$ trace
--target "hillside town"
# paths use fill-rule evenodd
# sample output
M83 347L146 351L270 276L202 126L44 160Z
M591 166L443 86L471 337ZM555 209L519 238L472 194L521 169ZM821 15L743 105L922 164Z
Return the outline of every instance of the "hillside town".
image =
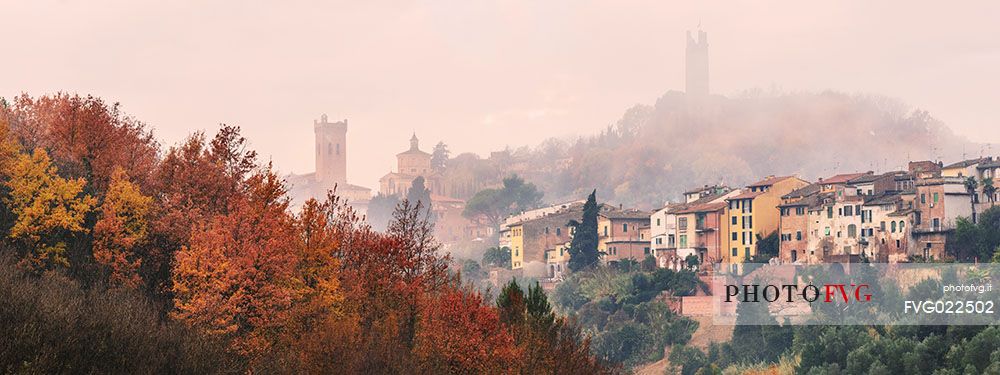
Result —
M693 187L684 193L681 202L668 202L652 211L601 203L598 222L599 248L603 262L654 261L657 267L675 270L697 267L707 270L715 266L764 261L785 264L847 263L864 261L890 263L947 258L947 244L959 218L967 218L975 224L978 214L996 203L998 196L993 180L1000 166L1000 158L982 157L945 164L939 161L910 161L905 170L875 173L871 171L842 173L809 181L794 175L768 176L745 186L706 185ZM485 218L465 212L466 200L456 196L455 185L446 175L446 169L434 167L431 154L422 150L416 133L409 139L409 147L396 155L397 167L380 179L379 195L404 197L419 177L429 193L436 238L447 247L494 240L499 247L510 249L510 269L515 276L531 277L556 282L566 273L573 230L569 223L581 217L584 204L582 199L520 211L506 217L497 228ZM347 120L331 123L325 114L315 121L317 173L288 176L293 197L313 197L333 188L361 213L365 213L371 200L370 189L347 183ZM761 245L771 236L777 236L777 253L763 257ZM480 182L477 190L499 186Z
M705 268L762 260L760 244L770 236L778 236L778 253L765 261L783 264L848 263L864 261L887 263L940 260L948 257L947 244L959 218L967 218L974 223L978 213L994 205L998 198L993 179L1000 167L1000 159L985 157L945 164L931 161L911 161L905 171L844 173L812 181L793 176L767 176L743 187L699 186L685 192L683 202L668 203L652 212L601 204L598 227L599 249L605 262L616 262L628 259L639 262L652 257L658 267L677 270L693 266ZM559 280L567 270L567 251L573 232L566 222L581 216L583 203L576 201L536 209L513 216L500 228L500 245L511 248L511 270L523 270L531 262L544 263L548 279Z

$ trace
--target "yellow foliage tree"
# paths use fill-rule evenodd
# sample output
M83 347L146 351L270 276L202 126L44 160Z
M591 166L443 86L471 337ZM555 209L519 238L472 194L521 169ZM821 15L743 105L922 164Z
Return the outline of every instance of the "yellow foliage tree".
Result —
M152 197L143 195L138 186L130 181L124 170L118 166L113 173L104 201L101 206L101 215L94 227L93 255L97 262L108 267L111 273L110 278L111 283L136 288L142 282L137 273L140 261L135 251L146 240L148 232L148 216L152 202Z
M70 266L66 254L67 245L66 240L77 234L87 232L82 224L86 215L95 204L95 199L81 192L86 182L82 179L69 180L58 176L57 172L45 150L37 148L31 155L23 154L19 155L4 172L10 192L6 200L7 205L16 218L8 237L18 243L18 247L27 251L22 262L33 269L39 270L55 266Z

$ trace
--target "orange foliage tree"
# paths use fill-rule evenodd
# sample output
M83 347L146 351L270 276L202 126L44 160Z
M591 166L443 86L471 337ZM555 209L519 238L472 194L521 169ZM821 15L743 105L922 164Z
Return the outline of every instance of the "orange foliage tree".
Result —
M138 186L129 181L124 169L116 168L100 209L100 217L93 229L93 254L96 261L109 269L111 283L135 288L142 282L137 272L141 261L136 250L146 241L148 233L148 216L153 199L142 194Z
M246 193L231 202L232 209L228 214L219 216L192 234L191 245L177 252L173 275L173 291L175 295L174 317L213 334L227 336L233 340L234 349L253 358L269 350L287 321L293 301L300 296L299 282L295 278L296 260L296 237L293 219L285 213L289 204L281 181L268 169L254 175L246 182Z

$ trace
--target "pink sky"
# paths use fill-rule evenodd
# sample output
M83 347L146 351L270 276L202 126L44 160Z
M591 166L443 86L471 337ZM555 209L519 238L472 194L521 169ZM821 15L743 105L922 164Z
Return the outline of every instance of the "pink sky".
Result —
M125 111L149 123L166 146L199 129L213 130L217 123L240 124L256 149L286 173L312 171L312 120L327 112L331 119L350 119L350 182L371 187L394 165L394 154L406 148L410 134L416 130L425 150L443 139L455 153L470 151L483 155L506 146L533 145L548 137L590 134L617 120L628 106L653 102L668 89L683 89L684 31L701 25L709 33L713 93L732 94L750 88L810 91L829 89L887 95L928 111L974 141L1000 143L1000 21L1000 2L970 1L956 7L942 2L882 1L535 1L198 1L0 1L0 20L5 38L0 60L0 96L9 98L22 92L38 95L60 91L92 94L123 103Z

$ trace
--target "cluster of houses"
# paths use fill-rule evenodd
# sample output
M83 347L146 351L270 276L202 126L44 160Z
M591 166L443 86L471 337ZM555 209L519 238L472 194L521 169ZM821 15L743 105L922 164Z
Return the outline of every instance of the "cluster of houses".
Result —
M778 255L770 262L799 264L867 261L878 262L906 262L918 259L940 259L946 256L945 247L958 219L963 217L975 221L977 215L1000 199L991 182L1000 169L1000 159L985 157L945 165L939 162L923 161L909 162L907 170L882 173L867 172L840 174L810 182L795 176L770 176L741 188L722 186L703 186L685 192L683 202L670 203L652 212L601 204L598 223L599 247L605 262L654 259L658 267L677 269L687 267L693 255L702 266L758 261L758 245L772 234L777 236ZM582 217L583 201L573 201L529 211L510 217L501 227L500 242L511 249L511 269L524 271L525 275L559 280L566 271L569 255L567 249L574 235L568 221Z

